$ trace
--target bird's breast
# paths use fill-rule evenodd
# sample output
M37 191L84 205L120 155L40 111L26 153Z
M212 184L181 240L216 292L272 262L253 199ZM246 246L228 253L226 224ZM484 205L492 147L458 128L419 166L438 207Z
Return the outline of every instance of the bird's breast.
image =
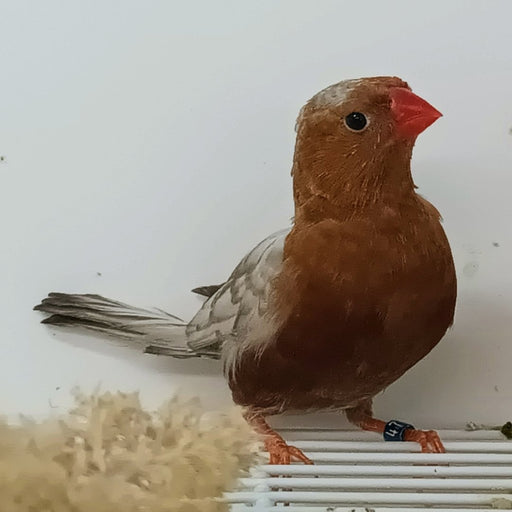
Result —
M444 332L452 320L456 292L454 266L448 242L439 223L427 218L417 222L357 222L342 224L329 221L313 227L297 235L297 243L292 239L284 263L284 269L276 285L277 306L285 320L276 342L281 351L293 357L325 357L329 354L345 359L357 358L366 361L374 351L387 352L390 358L395 353L404 357L417 344L424 345L417 350L438 341L439 331Z

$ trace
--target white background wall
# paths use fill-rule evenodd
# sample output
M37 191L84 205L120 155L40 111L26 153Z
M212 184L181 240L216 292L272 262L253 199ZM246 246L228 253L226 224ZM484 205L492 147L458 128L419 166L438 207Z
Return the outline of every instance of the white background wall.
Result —
M69 404L68 389L77 384L90 391L100 381L105 389L140 390L146 403L153 407L178 387L201 395L213 408L230 402L217 362L174 360L145 355L83 335L46 329L30 308L50 291L95 292L136 304L161 307L188 319L201 302L188 291L194 286L220 282L244 253L269 232L287 225L292 213L290 172L295 118L300 106L320 88L345 78L385 74L400 76L446 115L419 138L414 157L414 175L421 192L441 210L456 259L460 291L455 327L433 353L377 399L377 412L385 419L397 417L422 425L461 426L468 420L501 423L510 418L512 345L512 240L510 191L512 184L512 3L508 1L422 2L290 1L228 2L2 0L0 4L0 150L0 218L2 233L0 311L0 412L44 414L53 405ZM306 418L309 424L342 424L338 416Z

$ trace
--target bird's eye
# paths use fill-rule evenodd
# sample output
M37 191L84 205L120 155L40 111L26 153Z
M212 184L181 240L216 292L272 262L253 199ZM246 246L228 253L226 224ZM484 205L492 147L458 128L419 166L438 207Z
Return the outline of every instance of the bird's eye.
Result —
M362 113L358 112L352 112L346 116L344 120L345 124L350 130L355 131L361 131L367 127L368 123L366 116Z

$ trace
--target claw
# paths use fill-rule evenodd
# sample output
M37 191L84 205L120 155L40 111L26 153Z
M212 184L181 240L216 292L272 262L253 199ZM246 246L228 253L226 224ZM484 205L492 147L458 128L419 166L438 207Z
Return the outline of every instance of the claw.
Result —
M314 463L299 449L297 447L288 445L278 434L274 436L269 436L265 442L265 446L270 456L270 464L275 465L288 465L293 461L298 461L310 465Z
M269 426L262 414L248 410L245 414L246 419L255 429L259 433L265 436L265 446L270 456L270 464L275 465L288 465L293 461L298 461L309 465L314 464L301 450L294 446L288 445L282 437Z
M421 447L421 451L424 453L446 453L446 449L445 449L441 440L437 432L432 430L426 431L420 430L410 429L405 432L404 437L404 441L410 441L419 443Z

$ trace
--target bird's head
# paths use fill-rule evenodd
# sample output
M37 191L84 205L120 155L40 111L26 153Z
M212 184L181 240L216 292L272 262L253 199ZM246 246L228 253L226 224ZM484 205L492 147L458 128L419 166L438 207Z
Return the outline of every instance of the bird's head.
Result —
M338 204L347 210L399 199L402 194L414 194L414 186L410 172L410 162L413 145L418 135L440 117L441 113L420 97L412 93L407 83L396 77L375 77L343 81L330 86L313 96L301 110L296 126L297 138L293 170L296 208L304 207L316 210L326 203Z

